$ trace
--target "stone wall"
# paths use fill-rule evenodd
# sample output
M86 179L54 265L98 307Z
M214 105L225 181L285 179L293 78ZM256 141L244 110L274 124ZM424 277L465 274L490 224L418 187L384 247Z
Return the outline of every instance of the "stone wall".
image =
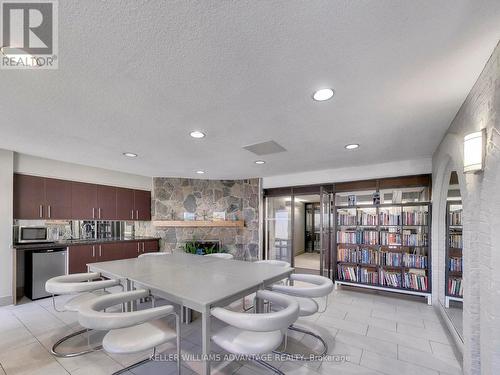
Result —
M464 296L463 332L464 336L463 369L465 374L500 374L500 368L500 230L500 149L500 48L498 45L477 81L457 114L444 138L433 157L433 285L439 285L439 290L433 293L443 295L444 285L444 261L445 241L444 210L450 172L455 169L458 173L463 205L463 246L464 268L463 274ZM467 134L484 128L487 130L488 143L484 171L478 174L463 174L463 137Z
M220 240L224 249L239 259L250 260L259 259L259 210L260 188L259 179L233 180L211 180L157 177L153 179L152 210L153 220L183 220L185 212L194 213L197 220L211 220L214 212L225 211L227 220L244 220L245 228L156 228L155 234L162 237L162 248L168 251L177 249L186 242L192 240Z

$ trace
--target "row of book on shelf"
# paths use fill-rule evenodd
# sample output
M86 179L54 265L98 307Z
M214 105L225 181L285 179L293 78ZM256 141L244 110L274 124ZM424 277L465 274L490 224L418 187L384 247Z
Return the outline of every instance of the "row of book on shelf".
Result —
M462 272L463 266L463 258L461 257L450 257L448 261L449 270L453 272Z
M400 233L396 231L374 231L359 230L355 231L337 231L337 243L346 244L384 245L385 246L397 245L408 246L427 246L428 240L427 233L413 233L409 230L404 230Z
M452 296L462 297L463 295L463 286L462 279L460 278L449 278L448 281L448 294Z
M424 270L415 269L411 269L407 272L402 273L383 270L378 270L378 271L361 267L338 265L337 269L338 273L338 279L343 281L364 283L369 284L377 284L381 286L385 286L397 288L404 288L419 291L428 291L428 278Z
M408 226L417 225L428 225L428 211L407 211L395 213L388 211L382 211L378 214L365 211L358 211L354 215L348 211L338 211L337 217L337 224L343 226L353 226L360 225L367 226L386 225L391 226L410 225Z
M360 248L362 249L352 248L343 248L341 247L337 249L337 262L357 263L373 265L391 266L398 267L404 266L414 268L427 268L428 264L428 259L427 255L404 253L400 253L380 251L374 249Z
M462 210L457 210L455 211L450 211L448 215L449 225L454 226L462 226Z
M453 248L461 248L463 247L462 234L450 234L449 237L449 246Z

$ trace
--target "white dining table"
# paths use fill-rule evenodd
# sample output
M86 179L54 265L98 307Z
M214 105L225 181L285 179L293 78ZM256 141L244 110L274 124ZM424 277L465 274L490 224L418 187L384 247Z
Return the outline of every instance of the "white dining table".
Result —
M211 335L210 312L213 307L224 306L288 277L293 272L293 268L286 268L273 265L234 260L230 260L183 253L175 253L162 256L145 257L87 264L89 271L100 273L104 277L119 279L126 290L131 290L138 287L150 290L153 295L167 300L180 306L180 312L185 308L189 308L200 313L202 321L202 350L203 374L210 374Z

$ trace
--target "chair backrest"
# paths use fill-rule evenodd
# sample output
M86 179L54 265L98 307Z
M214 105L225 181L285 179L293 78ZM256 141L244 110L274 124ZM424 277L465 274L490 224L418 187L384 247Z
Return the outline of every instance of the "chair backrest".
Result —
M159 256L163 256L170 255L170 253L164 252L151 252L147 253L144 253L139 255L138 258L150 257Z
M232 259L235 257L231 254L227 253L213 253L211 254L207 254L204 256L214 257L224 259Z
M134 290L136 291L108 294L91 300L80 307L78 314L79 324L86 328L101 330L107 330L124 328L140 324L152 320L158 319L173 313L175 307L168 305L142 310L130 312L103 312L107 308L150 296L149 291L145 290Z
M285 329L295 322L299 316L299 305L297 301L285 295L265 290L256 292L257 298L262 298L274 304L279 305L282 309L278 311L269 313L255 314L236 312L219 307L211 309L211 314L219 319L232 326L242 329L252 331L265 332L281 330Z
M102 280L92 281L100 278L102 276L98 273L78 273L76 274L65 275L54 277L46 281L45 288L48 293L55 294L70 294L94 291L119 285L120 284L119 280Z
M290 268L291 266L292 265L288 262L280 260L258 260L260 261L256 261L253 263L262 264L267 264L274 265L286 268Z
M290 274L290 280L303 282L315 285L310 287L306 287L282 285L273 285L272 290L291 295L301 297L316 298L325 297L329 295L332 291L334 287L333 281L326 277L318 275L304 274Z

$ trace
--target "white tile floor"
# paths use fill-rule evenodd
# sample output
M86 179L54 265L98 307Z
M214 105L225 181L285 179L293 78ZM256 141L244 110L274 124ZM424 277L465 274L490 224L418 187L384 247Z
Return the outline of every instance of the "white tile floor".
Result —
M340 374L387 374L392 375L461 374L460 364L455 357L452 344L434 309L426 305L423 299L404 298L392 295L360 291L345 287L333 292L326 311L313 317L300 319L299 324L314 329L328 341L330 354L347 356L349 361L297 362L274 362L285 374ZM88 375L109 374L150 355L146 353L129 356L108 355L102 351L75 358L62 359L53 357L50 353L50 347L60 337L79 328L75 313L56 313L52 308L50 298L20 305L0 308L0 374L61 374ZM212 373L247 375L270 374L267 370L248 362L222 362L213 364ZM201 334L199 320L187 326L183 326L182 339L183 355L200 353ZM152 362L130 371L128 375L149 375L160 374L167 375L175 373L175 364L171 362ZM317 344L307 336L295 335L289 342L289 348L303 353L308 348L315 348ZM199 374L200 363L192 361L184 361L182 369L183 374ZM175 353L175 343L169 343L160 348L160 352ZM217 328L221 323L216 321L212 324Z

